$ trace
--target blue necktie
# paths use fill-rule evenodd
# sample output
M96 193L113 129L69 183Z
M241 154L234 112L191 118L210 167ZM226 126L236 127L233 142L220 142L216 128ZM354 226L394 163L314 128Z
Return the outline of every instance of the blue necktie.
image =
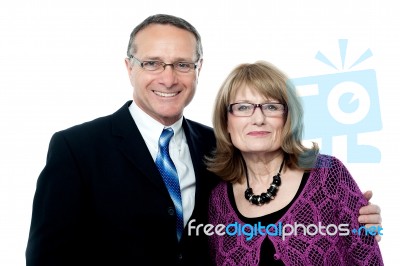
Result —
M174 133L173 128L164 128L159 140L159 151L155 162L160 173L165 183L175 207L176 214L177 218L177 236L179 242L183 231L183 212L181 195L178 175L174 164L169 154L169 143Z

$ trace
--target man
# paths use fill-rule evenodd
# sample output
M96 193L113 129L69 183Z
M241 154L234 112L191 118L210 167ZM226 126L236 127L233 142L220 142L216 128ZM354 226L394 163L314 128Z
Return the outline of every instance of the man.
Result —
M193 98L202 64L202 48L200 36L195 28L183 19L167 15L156 15L147 18L132 31L125 62L133 89L133 99L112 115L101 118L55 133L50 142L46 165L39 177L34 200L31 226L26 254L27 265L204 265L208 264L207 238L203 235L189 235L187 229L181 233L178 225L185 226L189 220L197 220L190 225L207 224L208 196L217 179L206 170L203 160L205 155L209 155L215 144L213 129L184 118L183 111ZM174 132L169 147L175 174L179 180L164 182L165 172L159 165L162 147L158 147L159 138L164 134L164 127ZM371 223L380 223L379 206L371 205L364 209ZM170 190L170 182L179 182L180 195L176 196Z

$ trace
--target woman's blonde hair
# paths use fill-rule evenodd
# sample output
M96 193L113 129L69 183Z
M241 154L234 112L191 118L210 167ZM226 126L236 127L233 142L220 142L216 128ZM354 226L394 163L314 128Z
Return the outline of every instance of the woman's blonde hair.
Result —
M233 69L225 80L220 88L216 98L213 116L213 123L216 139L216 148L211 157L206 157L206 163L209 170L219 176L225 181L236 182L245 174L246 169L240 152L232 143L227 129L228 117L228 106L237 93L247 87L253 90L268 99L273 99L285 105L286 109L285 116L285 123L282 132L283 135L281 148L285 154L286 162L286 166L290 168L309 170L314 164L318 151L318 147L314 142L312 148L307 148L301 143L303 131L303 110L300 100L295 92L295 88L285 74L270 63L263 61L258 61L253 64L242 64Z

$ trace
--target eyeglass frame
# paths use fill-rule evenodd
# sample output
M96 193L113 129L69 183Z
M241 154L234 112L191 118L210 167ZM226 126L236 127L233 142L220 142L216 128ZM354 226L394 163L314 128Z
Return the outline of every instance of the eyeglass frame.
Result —
M163 72L166 68L167 66L171 66L173 70L174 70L180 73L189 73L191 69L192 70L196 70L199 63L200 59L195 63L191 62L180 61L168 64L162 61L156 60L146 60L142 61L132 55L131 55L127 58L129 59L133 59L138 62L141 68L147 71L152 72L159 73ZM158 72L156 72L162 68L159 68L158 68L154 70L150 70L145 68L143 64L147 62L156 62L161 63L161 65L163 70ZM175 65L180 63L189 64L189 65L193 65L193 68L188 68L190 69L186 72L178 70Z
M259 107L263 115L267 117L273 117L282 115L286 113L287 111L287 107L286 105L282 103L278 103L270 102L257 104L246 102L237 102L228 105L227 110L230 113L234 116L239 117L251 117L254 113L257 107L258 108ZM234 112L232 106L236 105L238 104L248 104L252 106L253 106L252 111L253 112L249 115L240 115L234 114ZM283 107L282 113L274 115L264 113L265 110L261 107L264 105L271 105L274 104L282 105Z

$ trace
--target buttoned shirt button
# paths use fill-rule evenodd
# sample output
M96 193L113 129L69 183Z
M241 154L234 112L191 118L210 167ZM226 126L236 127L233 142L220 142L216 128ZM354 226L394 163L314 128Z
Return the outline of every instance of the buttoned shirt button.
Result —
M175 211L174 207L169 207L167 210L168 214L172 216L175 215Z

